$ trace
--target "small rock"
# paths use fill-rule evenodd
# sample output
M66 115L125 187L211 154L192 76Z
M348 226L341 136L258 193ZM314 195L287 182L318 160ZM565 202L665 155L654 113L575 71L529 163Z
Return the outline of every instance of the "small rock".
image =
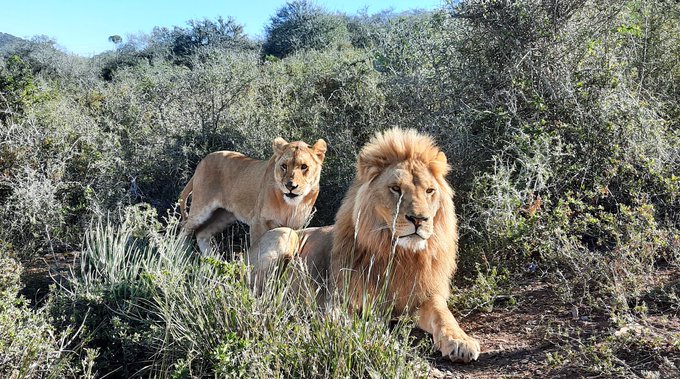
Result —
M641 325L637 324L631 324L623 327L618 330L618 331L614 332L614 335L618 337L628 334L640 334L643 332L643 328Z

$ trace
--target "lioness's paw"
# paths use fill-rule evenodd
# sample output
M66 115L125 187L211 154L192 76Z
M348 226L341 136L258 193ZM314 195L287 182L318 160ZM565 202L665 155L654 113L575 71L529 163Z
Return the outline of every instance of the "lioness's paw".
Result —
M480 351L480 344L476 339L466 336L466 337L459 339L452 338L444 342L441 349L442 355L447 357L454 362L462 362L467 363L478 359Z

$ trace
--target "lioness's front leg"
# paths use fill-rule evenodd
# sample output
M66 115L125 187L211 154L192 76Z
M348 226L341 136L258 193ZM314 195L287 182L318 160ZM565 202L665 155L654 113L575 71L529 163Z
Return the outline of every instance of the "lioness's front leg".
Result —
M422 304L417 313L418 317L417 323L420 328L432 334L435 346L441 351L443 356L446 356L454 362L469 362L478 358L480 351L480 346L477 340L468 336L461 328L450 311L443 296L439 295L434 295Z

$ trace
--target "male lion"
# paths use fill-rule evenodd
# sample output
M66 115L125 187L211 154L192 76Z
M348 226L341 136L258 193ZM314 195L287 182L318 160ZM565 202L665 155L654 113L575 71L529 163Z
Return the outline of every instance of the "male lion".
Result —
M376 303L380 298L392 300L394 314L415 314L419 328L432 334L436 347L453 361L469 362L478 358L480 350L478 341L468 336L460 327L447 306L450 288L450 280L456 269L458 232L453 200L453 191L445 179L449 169L446 158L430 137L411 130L392 129L375 135L359 154L357 165L357 175L339 209L334 226L307 229L297 232L287 228L277 228L266 233L258 245L251 248L248 259L254 270L254 275L263 275L281 260L290 260L296 254L303 258L315 281L348 298L352 309L359 309L367 301Z
M180 195L180 210L185 223L183 228L186 233L195 232L200 250L205 254L210 248L210 240L212 236L222 231L237 220L249 224L251 245L257 241L267 230L282 226L294 228L302 228L308 220L319 192L319 183L321 168L327 148L326 142L321 138L311 147L302 141L288 142L281 138L276 138L273 142L273 155L267 162L249 158L238 152L220 151L209 154L198 165L193 176ZM192 201L188 215L186 211L187 200L192 193Z

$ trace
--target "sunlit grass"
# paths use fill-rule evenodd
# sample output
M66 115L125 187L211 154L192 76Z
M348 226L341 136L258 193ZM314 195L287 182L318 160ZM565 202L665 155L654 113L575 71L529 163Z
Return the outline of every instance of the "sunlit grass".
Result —
M190 376L221 375L231 377L424 377L429 370L424 351L409 335L413 324L406 319L390 324L390 315L384 311L349 313L346 304L325 312L317 303L314 288L306 284L305 273L293 264L281 273L273 273L260 297L255 297L250 288L248 269L242 260L227 262L216 256L197 257L187 242L172 228L162 236L134 238L128 224L117 225L102 222L88 232L79 272L74 277L67 295L62 295L61 307L75 307L75 311L87 315L84 319L100 316L94 334L110 328L108 346L95 338L89 341L86 332L81 345L109 351L120 345L133 344L138 348L137 354L122 358L113 350L100 357L117 357L121 360L98 360L96 366L99 372L121 372L117 365L128 366L133 374L181 377Z

